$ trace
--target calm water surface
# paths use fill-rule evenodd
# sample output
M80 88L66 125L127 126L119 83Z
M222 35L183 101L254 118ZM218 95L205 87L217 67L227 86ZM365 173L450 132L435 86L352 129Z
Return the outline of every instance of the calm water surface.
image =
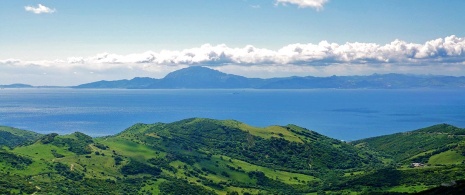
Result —
M218 119L235 119L256 126L295 124L338 139L351 140L416 129L439 123L447 123L465 128L465 90L448 90L426 89L404 90L343 90L329 89L307 90L191 90L187 89L173 90L97 90L75 89L0 89L0 125L11 126L31 130L42 133L56 132L62 134L78 131L94 136L115 134L136 123L170 122L193 117L202 117Z

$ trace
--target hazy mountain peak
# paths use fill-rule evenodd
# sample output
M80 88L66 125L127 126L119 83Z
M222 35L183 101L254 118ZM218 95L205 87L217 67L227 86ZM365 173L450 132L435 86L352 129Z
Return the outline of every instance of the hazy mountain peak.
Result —
M189 78L200 78L213 77L224 76L228 74L222 72L205 67L199 66L192 66L186 68L180 69L170 73L163 78L166 79L170 79Z

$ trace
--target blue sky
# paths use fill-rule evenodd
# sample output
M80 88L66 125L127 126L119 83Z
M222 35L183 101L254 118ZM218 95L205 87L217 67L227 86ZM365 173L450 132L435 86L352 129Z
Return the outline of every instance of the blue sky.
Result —
M102 80L123 79L138 76L162 77L170 71L193 65L206 65L222 71L253 77L344 75L398 72L403 73L465 75L465 25L464 0L441 1L437 0L272 0L149 0L130 1L126 0L81 0L77 1L41 0L0 1L0 84L17 83L63 85Z

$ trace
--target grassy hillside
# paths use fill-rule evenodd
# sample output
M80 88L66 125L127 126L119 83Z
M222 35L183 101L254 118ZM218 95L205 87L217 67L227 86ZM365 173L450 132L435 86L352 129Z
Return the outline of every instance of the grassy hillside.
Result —
M464 145L442 141L437 146L450 149L430 156L430 160L442 165L421 168L395 167L397 160L410 159L421 153L412 152L413 156L401 155L388 150L378 150L373 143L383 143L375 138L349 144L294 125L264 127L266 128L253 127L238 121L194 118L171 123L137 124L114 136L93 138L78 132L68 135L49 134L41 136L34 142L0 150L0 194L18 193L23 194L222 194L298 194L334 192L336 193L417 192L435 187L442 183L465 178L465 168L462 164L454 163L464 155L452 152ZM444 125L419 131L426 134L437 134L441 140L444 133L448 133L449 139L454 140L461 136L460 129ZM384 144L394 144L398 139L384 138Z
M42 135L34 132L9 127L1 126L0 127L0 149L2 146L13 147L33 141L37 139Z
M417 130L408 132L365 139L354 142L352 143L357 147L379 152L397 161L397 162L408 163L407 164L416 162L420 163L443 164L462 164L465 160L465 129L459 128L445 124L441 124Z
M348 144L342 142L322 135L315 132L293 126L292 125L283 127L277 126L262 128L251 127L236 121L220 121L208 119L188 119L169 124L139 125L132 127L118 135L117 137L155 147L163 151L168 151L172 153L179 153L185 156L189 156L184 151L198 155L226 154L231 157L261 165L271 166L277 169L290 170L296 172L311 172L311 170L334 168L341 169L355 168L363 166L365 162L370 162L370 159L359 156L356 149Z

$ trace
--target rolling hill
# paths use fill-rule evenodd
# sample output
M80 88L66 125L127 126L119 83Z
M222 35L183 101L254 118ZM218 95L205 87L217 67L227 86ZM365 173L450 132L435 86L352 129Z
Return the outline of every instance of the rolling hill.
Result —
M233 120L218 120L199 118L192 118L170 123L136 124L116 135L94 138L78 132L68 135L49 134L45 135L33 134L27 131L5 127L10 133L22 137L31 137L17 144L0 148L0 194L18 193L23 194L267 194L343 193L391 193L418 192L438 186L444 183L465 178L465 166L456 159L464 157L446 153L460 149L463 129L444 124L406 133L418 140L423 139L420 135L429 137L421 149L416 145L400 148L392 147L413 138L399 134L361 140L351 143L346 143L294 125L261 127L255 127ZM437 155L445 153L453 163L443 163L417 168L407 167L408 163L419 154L438 149L443 151L430 156L430 161Z
M17 146L19 145L28 143L38 139L41 135L37 133L30 131L23 130L9 127L1 126L0 127L0 149L2 146L13 147Z
M371 150L378 151L399 162L408 163L416 163L449 164L460 164L465 163L465 129L459 128L446 124L441 124L413 131L365 139L353 142L356 146L365 147Z

